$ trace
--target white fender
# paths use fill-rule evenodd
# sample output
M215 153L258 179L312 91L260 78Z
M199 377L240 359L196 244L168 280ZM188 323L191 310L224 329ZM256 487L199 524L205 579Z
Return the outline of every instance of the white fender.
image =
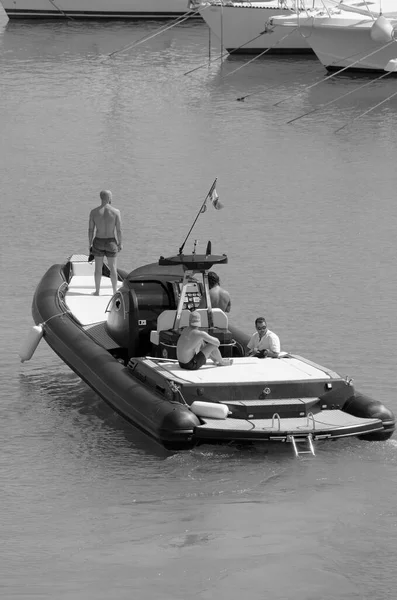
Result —
M193 413L200 417L204 417L216 419L226 419L229 413L228 407L224 404L206 402L194 401L190 407Z
M43 335L43 325L40 325L32 327L29 332L27 338L23 344L19 352L19 355L21 362L24 362L31 359Z
M384 70L389 72L393 72L397 71L397 59L391 59L387 64L384 69Z
M389 20L382 15L380 15L375 21L371 27L370 32L371 39L375 42L379 43L384 44L393 40L393 36L394 30L393 26Z

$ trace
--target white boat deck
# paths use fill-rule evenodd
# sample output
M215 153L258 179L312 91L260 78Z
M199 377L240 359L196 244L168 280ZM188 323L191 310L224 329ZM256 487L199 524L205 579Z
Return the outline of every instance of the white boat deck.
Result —
M95 263L88 263L86 256L75 255L70 258L73 265L73 274L65 296L65 301L67 306L73 315L80 324L85 327L100 323L104 323L107 319L107 308L113 295L112 287L110 278L106 277L102 277L99 297L94 295L95 288L94 273ZM121 287L122 283L118 281L118 287Z
M270 358L260 359L252 357L233 358L233 364L229 366L215 366L211 361L196 371L190 371L181 368L177 361L166 361L154 359L144 359L145 364L156 369L169 379L178 379L188 383L199 384L247 384L296 381L319 380L330 380L330 375L319 367L305 362L295 357L288 357L276 359Z
M190 384L245 384L298 381L317 380L330 380L330 375L318 365L306 362L297 357L290 356L276 359L269 358L261 359L250 357L234 358L232 366L215 366L211 361L196 371L182 370L177 361L158 359L145 358L144 362L149 366L156 369L169 379L178 379ZM106 333L105 326L107 319L107 309L113 294L110 278L102 277L99 297L93 294L95 289L94 276L94 263L87 263L87 256L75 255L70 258L73 266L73 274L65 296L65 303L75 318L93 339L108 349L119 347ZM118 288L123 284L119 281Z
M67 307L89 336L102 346L108 350L116 349L120 346L108 335L105 328L105 324L107 320L107 309L113 294L110 278L106 277L102 277L99 297L94 295L95 288L94 273L95 264L87 262L87 256L81 255L75 255L70 258L73 266L73 274L68 286L65 296L65 302ZM123 284L118 281L118 288Z
M378 419L372 419L357 417L338 410L324 410L310 417L294 418L282 418L279 423L277 419L254 419L249 420L237 419L229 419L221 420L202 417L204 424L196 428L201 429L223 430L245 432L252 431L253 428L259 431L269 430L275 434L285 432L294 432L294 434L304 434L313 433L318 435L322 433L326 435L327 431L338 429L338 437L344 437L343 429L350 430L345 435L350 436L352 428L360 429L363 425L376 424L380 425L378 429L382 429L382 425Z

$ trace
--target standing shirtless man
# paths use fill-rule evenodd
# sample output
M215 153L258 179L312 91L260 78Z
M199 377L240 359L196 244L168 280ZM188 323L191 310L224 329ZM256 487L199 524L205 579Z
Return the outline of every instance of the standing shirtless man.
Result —
M117 290L117 253L122 250L122 239L120 211L111 206L112 194L109 190L102 190L100 193L101 205L91 210L89 218L88 236L89 246L95 258L95 295L99 296L104 255L106 256L110 272L110 277L114 295Z

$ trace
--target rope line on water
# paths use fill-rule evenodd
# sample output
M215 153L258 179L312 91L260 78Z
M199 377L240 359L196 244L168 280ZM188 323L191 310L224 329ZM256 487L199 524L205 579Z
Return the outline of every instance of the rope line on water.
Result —
M152 39L174 27L182 23L189 18L193 17L195 15L200 11L197 10L190 10L183 15L179 17L172 23L161 27L156 31L152 34L149 34L118 50L116 50L107 55L106 59L112 58L117 54L124 52Z
M189 70L190 71L184 73L184 75L188 75L219 60L228 55L232 55L262 36L267 33L266 30L264 30L254 37L238 47L231 50L230 52L226 51L222 48L221 50L221 54L214 59L210 60L205 63L203 63L193 69ZM208 9L211 5L206 5L202 10ZM211 31L209 27L210 34Z
M372 52L364 56L345 67L341 68L322 79L314 83L307 86L301 91L290 95L280 100L273 104L273 106L277 106L282 103L292 98L295 98L303 94L307 91L328 80L343 72L352 67L358 63L362 60L367 58L394 43L394 39L393 41L388 42L383 46ZM256 95L270 91L267 87L263 89L256 92L253 92L240 97L236 98L237 101L243 101L247 98ZM361 53L357 52L345 58L346 59L354 58L356 56ZM277 89L281 86L279 85L270 89L273 90ZM309 74L315 72L315 68L309 72ZM335 61L328 66L332 67L336 61Z
M245 46L256 40L264 34L264 32L261 33L250 40L246 42L240 46L234 49L229 52L227 51L223 52L214 59L210 60L205 63L200 64L199 66L184 73L184 75L188 75L219 60L223 58L231 55L235 53Z
M286 122L288 124L292 123L302 118L326 107L341 99L342 99L372 84L373 83L382 79L389 75L392 72L386 72L374 79L340 96L311 110Z
M342 126L335 130L334 133L336 133L343 129L352 122L364 116L373 110L377 108L391 99L397 95L397 91L396 91L385 99L378 103L374 106L362 113L356 117L355 117Z
M247 66L273 49L282 41L290 35L295 32L296 28L293 29L293 30L278 40L274 45L267 48L266 49L243 65L242 65L233 71L227 74L225 77L232 75L244 67ZM237 98L238 101L244 101L244 100L246 96L244 97ZM261 35L265 34L268 31L264 31Z
M297 94L293 94L275 103L274 106L277 106L283 102L296 97L304 93L308 90L313 88L322 83L334 77L351 68L357 64L362 60L368 58L373 55L387 47L391 44L396 42L392 41L387 43L383 46L353 62L346 66L332 73L323 79L308 86L303 90ZM356 53L344 59L346 60L355 56L360 53Z

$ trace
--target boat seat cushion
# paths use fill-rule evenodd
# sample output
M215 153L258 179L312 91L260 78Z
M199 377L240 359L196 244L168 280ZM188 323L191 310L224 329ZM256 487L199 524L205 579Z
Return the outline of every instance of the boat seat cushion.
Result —
M150 338L151 342L156 345L159 345L160 341L160 332L167 330L173 330L174 328L177 311L175 310L165 310L158 316L157 323L157 330L151 331ZM228 317L220 308L214 308L212 311L214 328L224 330L228 330ZM186 309L181 312L180 328L188 326L190 311ZM207 309L197 309L196 312L200 313L202 327L208 327L208 316Z
M158 316L157 323L157 332L174 328L177 311L175 310L165 310ZM189 322L190 311L186 309L182 310L180 324L180 328L188 326Z
M228 317L225 312L224 312L219 308L213 308L212 311L213 320L213 324L214 328L223 329L228 330ZM202 327L208 327L208 314L207 309L195 309L200 314L201 318L201 323Z
M86 261L87 262L73 262L72 264L72 268L73 276L94 276L95 266L94 262L90 263Z

